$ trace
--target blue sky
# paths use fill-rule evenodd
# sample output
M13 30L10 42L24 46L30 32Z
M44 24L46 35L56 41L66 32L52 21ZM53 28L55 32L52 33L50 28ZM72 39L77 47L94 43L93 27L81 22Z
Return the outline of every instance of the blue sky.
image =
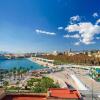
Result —
M74 50L93 49L100 49L100 0L0 0L0 51L21 52L51 51L57 50L60 51L69 50L67 49L71 48Z

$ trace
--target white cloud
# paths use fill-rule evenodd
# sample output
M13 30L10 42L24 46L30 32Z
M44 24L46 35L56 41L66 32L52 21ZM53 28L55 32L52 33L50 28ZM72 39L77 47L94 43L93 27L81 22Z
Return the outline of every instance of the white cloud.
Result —
M100 34L100 26L95 24L94 26L91 22L82 22L80 23L79 23L67 26L65 29L66 30L69 32L78 32L80 36L79 42L80 40L80 42L88 45L88 44L92 44L96 43L92 40L94 40L94 36L97 34Z
M81 19L79 15L75 15L77 16L73 16L70 18L70 22L71 24L76 21L80 21L80 19Z
M68 30L68 32L78 31L79 30L79 26L76 24L72 24L74 25L70 25L65 28L65 30Z
M74 45L78 46L79 44L80 46L80 42L76 42Z
M99 18L96 22L96 24L99 24L100 23L100 19Z
M92 13L94 14L92 15L94 18L99 16L97 12L94 12L96 13Z
M100 40L100 37L96 37L97 40Z
M63 36L66 38L76 38L76 39L80 38L80 35L78 34L70 35L68 34Z
M64 28L62 27L58 27L58 30L62 30Z
M49 35L55 35L57 34L53 32L49 32L42 30L36 29L35 31L38 33Z

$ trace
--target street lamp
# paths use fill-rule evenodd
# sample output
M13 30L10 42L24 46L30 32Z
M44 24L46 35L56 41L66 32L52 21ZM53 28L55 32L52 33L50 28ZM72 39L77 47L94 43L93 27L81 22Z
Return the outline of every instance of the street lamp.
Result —
M93 100L93 81L92 79L92 100ZM92 78L93 79L93 73L94 75L93 71L93 68L91 68L91 72Z

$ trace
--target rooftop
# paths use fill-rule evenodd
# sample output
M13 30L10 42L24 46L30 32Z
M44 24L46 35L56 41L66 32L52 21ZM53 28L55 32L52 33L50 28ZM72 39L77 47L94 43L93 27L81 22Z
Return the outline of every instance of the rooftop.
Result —
M62 98L66 99L64 98L69 99L74 99L72 98L77 99L81 98L81 97L80 93L76 90L71 90L64 88L51 88L50 90L49 88L50 96L51 97L60 98L64 99Z

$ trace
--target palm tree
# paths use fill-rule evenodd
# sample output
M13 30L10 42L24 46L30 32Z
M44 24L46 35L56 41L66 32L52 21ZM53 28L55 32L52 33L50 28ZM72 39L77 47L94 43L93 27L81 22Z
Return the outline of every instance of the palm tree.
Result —
M26 69L29 75L30 68L28 66Z
M22 74L23 68L20 66L17 71L18 71L18 74L20 78L22 78Z
M19 86L20 82L19 79L16 83L17 89L18 87L18 93L20 89Z
M11 69L9 70L8 71L8 75L9 79L11 79L12 73L12 69Z
M17 74L19 80L20 78L20 68L17 68Z
M19 77L20 78L24 77L23 76L23 74L24 74L28 71L27 68L22 67L20 66L17 70L17 74Z
M0 73L0 82L2 83L3 82L3 78L4 78L3 74Z
M27 69L23 67L22 66L21 73L23 78L23 73L25 75L27 73Z
M9 82L8 81L4 81L3 84L3 85L5 88L6 91L8 84L9 86Z
M27 68L23 68L23 72L25 75L28 71Z
M15 66L12 70L14 78L14 81L16 79L17 69Z

